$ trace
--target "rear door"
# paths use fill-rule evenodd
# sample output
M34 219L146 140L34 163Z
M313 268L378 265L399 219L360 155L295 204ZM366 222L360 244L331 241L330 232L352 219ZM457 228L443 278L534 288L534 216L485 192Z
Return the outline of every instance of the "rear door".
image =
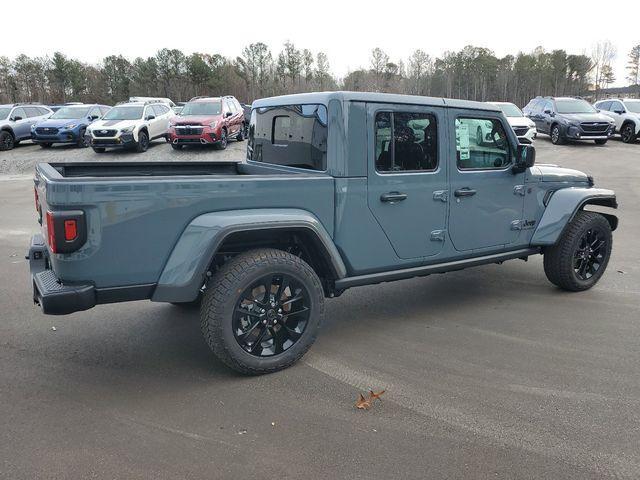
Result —
M497 113L455 109L451 109L449 125L451 137L455 139L451 146L451 156L453 163L450 167L451 200L449 218L449 235L457 251L466 251L507 246L517 241L521 230L524 204L524 173L513 174L512 170L516 141L512 131L506 121ZM492 127L487 138L479 142L473 130L479 121L491 123Z
M443 148L446 130L444 108L404 105L367 104L368 144L368 206L386 235L399 258L407 259L434 256L442 250L445 235L447 203L447 166L443 159Z

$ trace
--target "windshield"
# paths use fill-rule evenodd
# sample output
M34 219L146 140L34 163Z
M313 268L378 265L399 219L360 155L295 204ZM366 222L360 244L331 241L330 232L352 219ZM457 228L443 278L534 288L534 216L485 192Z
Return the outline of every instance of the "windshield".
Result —
M634 101L636 102L628 101L624 103L627 109L627 110L633 113L640 113L640 101ZM0 118L2 118L1 115L0 113Z
M11 108L0 108L0 120L6 119L8 116L11 110Z
M50 118L55 119L78 119L87 116L89 111L91 107L62 107L53 114Z
M521 111L516 105L509 103L505 104L500 104L497 106L501 109L505 116L510 117L523 117L523 115Z
M568 114L591 113L596 113L596 110L587 102L583 100L577 99L567 99L565 100L556 100L557 112L561 114Z
M221 112L221 102L190 102L186 104L179 114L182 116L209 115L219 115Z
M103 120L136 120L142 117L144 106L115 106L104 115Z

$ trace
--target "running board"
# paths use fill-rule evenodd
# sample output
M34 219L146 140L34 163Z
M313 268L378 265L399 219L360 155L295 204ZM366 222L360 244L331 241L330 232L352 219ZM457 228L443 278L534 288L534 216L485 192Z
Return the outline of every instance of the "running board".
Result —
M439 273L443 273L483 265L495 263L500 263L507 260L516 259L525 259L531 255L540 253L540 248L527 248L496 254L442 263L383 272L343 278L335 281L335 286L336 290L343 290L352 287L392 281Z

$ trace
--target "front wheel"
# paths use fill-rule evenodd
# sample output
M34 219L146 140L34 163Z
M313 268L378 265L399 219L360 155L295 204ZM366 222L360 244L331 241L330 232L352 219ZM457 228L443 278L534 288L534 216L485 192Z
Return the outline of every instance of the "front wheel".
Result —
M594 140L595 144L600 145L605 145L607 143L608 139L597 139L599 140Z
M41 148L46 149L51 148L52 144L53 143L46 142L44 143L40 143Z
M140 153L146 152L149 146L149 138L146 132L142 131L138 133L138 141L136 145L136 150L139 154Z
M175 150L182 150L182 149L184 145L171 143L171 147Z
M324 295L320 280L312 268L299 257L278 249L256 249L238 255L223 266L208 285L203 298L200 313L202 331L209 346L217 357L229 367L243 374L252 375L270 373L289 367L303 356L316 339L324 310Z
M94 152L97 153L104 153L106 149L103 147L92 147Z
M244 124L243 124L237 134L236 139L239 143L240 142L244 140L245 127Z
M550 135L552 144L557 145L561 145L565 143L561 133L560 128L558 125L554 125L551 130Z
M89 146L89 139L86 135L86 134L85 130L79 131L79 135L77 141L77 147L81 148L85 148Z
M612 238L611 227L606 218L596 212L579 211L574 218L568 225L556 244L546 249L544 253L544 268L547 278L554 284L563 289L571 291L581 291L586 290L594 286L604 273L610 257L612 245Z
M6 131L2 131L1 133L0 131L0 151L4 151L13 149L16 143L14 138L12 134Z
M621 134L621 138L624 143L632 143L636 140L635 127L633 124L627 123L622 127Z
M221 131L221 135L220 139L216 145L216 149L222 150L226 149L228 141L226 129L222 129Z

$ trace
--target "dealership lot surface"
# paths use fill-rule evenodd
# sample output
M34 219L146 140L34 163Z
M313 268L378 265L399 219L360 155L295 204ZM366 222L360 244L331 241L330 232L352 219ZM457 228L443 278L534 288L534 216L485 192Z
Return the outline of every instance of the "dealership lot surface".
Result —
M617 190L620 223L607 273L593 290L576 294L561 292L545 280L541 257L435 276L350 290L327 304L326 320L317 343L299 365L276 374L252 378L238 377L216 361L201 338L197 311L146 302L102 306L66 317L43 316L31 302L25 253L30 235L37 231L30 174L36 161L71 161L206 160L242 158L246 143L231 143L224 152L200 149L177 152L157 141L146 154L105 153L61 147L45 151L28 143L0 156L0 320L0 478L505 478L640 478L640 238L640 144L627 145L615 139L602 148L587 143L554 148L545 136L536 142L539 163L555 163L594 175L596 185ZM358 394L371 388L388 390L371 411L363 412L352 407Z

